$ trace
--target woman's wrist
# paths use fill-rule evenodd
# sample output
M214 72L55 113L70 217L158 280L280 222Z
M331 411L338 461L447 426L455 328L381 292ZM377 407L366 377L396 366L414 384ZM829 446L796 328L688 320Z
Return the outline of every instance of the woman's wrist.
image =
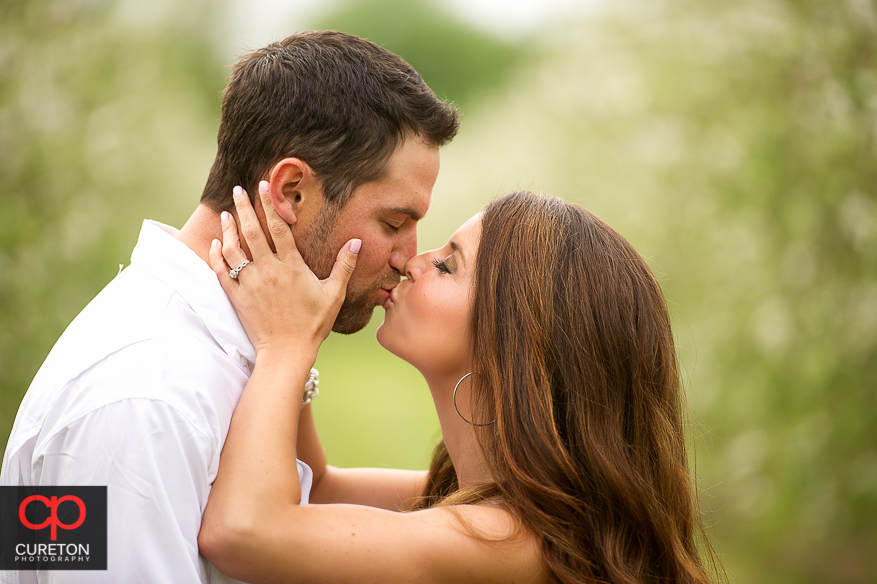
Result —
M285 387L294 392L297 400L304 400L307 394L308 381L311 376L312 367L316 360L316 354L305 351L298 351L262 350L257 353L254 374L259 370L263 376L267 372L271 378L277 381L275 387Z
M270 363L272 367L282 367L297 370L309 371L316 361L319 347L312 348L299 346L293 343L283 344L277 343L272 345L266 345L256 346L256 363Z

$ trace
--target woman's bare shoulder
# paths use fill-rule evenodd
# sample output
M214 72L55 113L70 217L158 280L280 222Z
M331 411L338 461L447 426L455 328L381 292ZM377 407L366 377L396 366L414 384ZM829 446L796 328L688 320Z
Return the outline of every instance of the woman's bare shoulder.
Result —
M443 538L435 537L436 552L442 557L450 559L456 558L459 567L468 566L472 572L469 581L520 583L535 584L549 581L543 565L540 541L536 534L523 524L502 504L480 504L476 505L456 505L433 508L408 514L410 516L420 516L417 520L433 526L436 534L443 533Z

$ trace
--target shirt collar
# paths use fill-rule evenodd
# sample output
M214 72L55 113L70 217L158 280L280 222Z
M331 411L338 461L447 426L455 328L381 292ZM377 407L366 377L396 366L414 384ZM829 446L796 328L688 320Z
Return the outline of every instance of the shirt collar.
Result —
M145 220L131 257L132 265L138 267L177 291L196 313L225 352L238 361L241 356L251 363L255 362L255 350L248 338L232 305L211 267L192 250L177 238L179 230L155 221Z

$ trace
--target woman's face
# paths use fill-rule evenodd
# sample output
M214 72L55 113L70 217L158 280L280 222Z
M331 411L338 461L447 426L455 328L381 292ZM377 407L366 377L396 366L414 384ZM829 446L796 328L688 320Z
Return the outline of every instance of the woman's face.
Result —
M415 366L426 376L434 375L449 376L465 374L470 354L469 324L475 261L481 234L481 214L470 219L457 230L444 247L415 256L406 263L406 278L392 292L389 299L384 303L385 319L377 332L377 339L384 348Z

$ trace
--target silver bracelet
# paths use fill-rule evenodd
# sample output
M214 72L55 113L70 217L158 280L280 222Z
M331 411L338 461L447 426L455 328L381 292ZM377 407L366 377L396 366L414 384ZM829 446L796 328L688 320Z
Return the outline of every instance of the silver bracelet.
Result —
M301 406L303 407L309 404L319 393L318 384L319 386L319 372L315 368L311 368L307 381L305 384L305 391Z

